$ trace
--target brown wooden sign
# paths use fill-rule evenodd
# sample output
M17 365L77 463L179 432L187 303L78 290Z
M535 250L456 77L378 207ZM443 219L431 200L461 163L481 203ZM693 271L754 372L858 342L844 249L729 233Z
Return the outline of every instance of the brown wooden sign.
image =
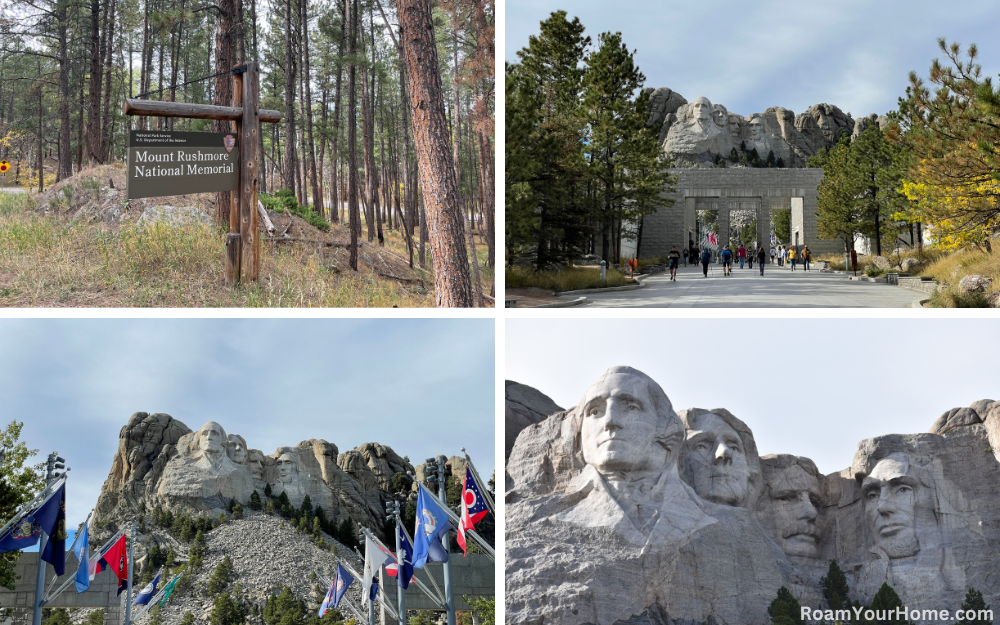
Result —
M232 106L222 106L130 99L124 101L123 112L127 115L190 118L234 121L233 133L158 133L154 131L133 131L133 135L143 134L142 140L148 143L157 139L154 135L165 135L164 140L180 135L204 135L222 138L224 152L230 143L226 138L231 134L233 146L225 161L212 161L193 163L184 161L184 172L192 171L188 165L194 165L195 176L211 176L231 173L214 170L235 163L235 182L230 186L217 186L199 191L230 191L230 228L226 241L224 273L226 284L236 285L241 281L241 275L246 280L257 281L260 273L260 238L258 234L258 190L260 122L277 122L282 119L279 111L259 109L259 67L252 61L233 69L234 92ZM217 142L203 147L189 145L183 148L168 142L166 146L143 145L145 164L149 154L156 155L152 150L170 150L174 153L183 152L186 160L194 153L220 149ZM130 144L129 157L130 177L136 174L132 153L140 148ZM153 163L154 167L177 169L175 161ZM152 195L170 195L195 191L177 189L176 182L170 193L156 193ZM143 172L141 185L148 182L147 172ZM213 170L208 174L200 173L199 167ZM129 194L128 197L151 197Z
M239 151L234 133L148 131L132 130L130 134L126 187L128 199L210 192L235 191L238 185Z

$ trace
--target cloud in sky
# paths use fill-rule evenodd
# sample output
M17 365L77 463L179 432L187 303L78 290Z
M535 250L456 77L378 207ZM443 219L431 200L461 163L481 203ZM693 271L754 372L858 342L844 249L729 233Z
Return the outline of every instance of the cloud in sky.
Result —
M81 523L94 504L111 467L121 429L134 412L166 412L195 430L209 420L219 421L228 432L243 434L250 446L271 454L278 446L292 446L306 439L323 438L344 451L369 441L386 444L415 463L439 454L457 455L464 446L486 479L495 467L495 343L493 319L422 320L418 319L215 320L193 319L59 319L9 320L0 320L0 394L3 398L3 427L12 420L24 421L23 440L42 455L57 449L72 469L68 486L68 526Z
M937 46L939 36L963 44L978 43L984 76L996 77L1000 67L1000 44L995 43L995 26L1000 18L1000 4L994 0L968 0L957 4L932 0L845 0L839 3L819 2L788 3L772 0L663 3L655 0L627 0L623 2L535 0L507 0L505 12L505 60L517 61L516 51L527 45L529 35L538 35L539 23L556 10L567 10L569 17L578 16L596 45L598 32L622 32L624 42L637 53L637 64L646 77L646 87L669 87L690 101L702 95L744 116L778 105L799 114L813 104L832 103L857 118L873 113L883 114L895 108L908 83L908 72L913 70L925 78L933 58L944 58Z
M695 407L728 409L752 429L760 454L790 453L811 458L825 474L849 468L859 440L885 434L926 432L943 412L984 399L1000 400L994 355L1000 342L1000 328L995 319L740 319L675 319L507 320L505 335L505 378L535 387L564 408L573 408L600 373L610 366L629 365L648 374L661 385L677 410Z

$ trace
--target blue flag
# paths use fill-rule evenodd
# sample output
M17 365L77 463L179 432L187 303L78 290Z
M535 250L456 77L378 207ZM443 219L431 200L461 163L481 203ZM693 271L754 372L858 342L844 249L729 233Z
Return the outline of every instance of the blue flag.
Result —
M344 568L342 565L338 564L336 576L319 610L318 616L322 619L330 608L338 608L340 602L354 579Z
M429 494L423 484L419 484L416 517L416 523L414 535L413 568L422 568L427 561L431 544L437 536L450 527L448 516Z
M79 561L79 565L78 570L75 576L75 583L78 594L87 591L90 585L89 568L89 537L88 524L85 523L81 534L78 538L77 545L74 549L74 553Z
M397 585L404 589L408 588L409 582L413 575L413 548L402 525L398 523L397 530L399 537L399 552L397 555Z
M373 578L369 597L369 601L375 601L378 594L378 578Z
M450 523L446 523L435 539L430 541L427 558L427 562L448 562L449 555L447 550L443 546L441 540L448 532L454 529Z
M334 609L338 607L347 590L354 580L353 576L350 575L342 565L338 564L337 575L337 579L335 583L335 592L333 605Z
M51 564L58 577L65 573L66 536L65 527L65 484L63 484L49 500L39 510L36 519L49 538L41 555L41 559Z
M133 601L133 605L147 605L156 593L157 587L160 581L160 574L157 574L151 583L145 586L136 596L135 600Z
M61 499L57 497L63 489L59 490L36 507L26 513L11 527L6 530L0 538L0 553L22 550L37 544L43 530L51 537Z

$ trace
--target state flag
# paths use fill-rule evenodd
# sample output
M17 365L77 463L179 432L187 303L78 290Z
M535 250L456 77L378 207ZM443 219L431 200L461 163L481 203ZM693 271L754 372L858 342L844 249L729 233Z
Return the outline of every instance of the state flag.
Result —
M89 525L85 523L81 534L78 538L77 545L73 550L79 562L78 570L75 576L75 584L78 594L87 591L90 585L89 533Z
M128 566L128 561L125 535L122 535L118 540L97 557L94 575L110 568L119 581L118 595L121 594L123 587L127 588Z
M41 554L41 560L51 563L57 576L65 575L66 540L67 536L65 529L65 484L63 484L42 508L36 518L48 537L45 547Z
M417 504L417 515L414 538L413 567L421 569L428 560L428 554L433 540L444 533L451 527L449 523L450 518L429 493L423 484L419 484Z
M147 605L156 593L156 590L160 581L161 575L157 574L151 583L147 584L136 596L135 600L133 601L133 605Z
M372 581L376 573L385 562L390 559L390 555L383 550L366 535L365 558L362 592L366 602L371 600L370 595L372 585Z
M168 583L168 584L164 589L164 597L159 604L161 607L165 605L171 596L177 583L185 573L181 573Z
M65 537L65 533L57 526L60 519L60 509L64 510L65 492L64 485L53 492L34 508L26 513L0 536L0 553L19 551L37 544L43 531L48 535L51 543L57 536L58 529ZM62 520L64 529L65 517L63 511ZM64 540L61 547L65 549Z
M413 547L402 525L397 525L397 529L399 544L399 552L397 555L397 585L404 589L408 588L409 582L413 575Z
M469 467L467 467L461 500L461 517L456 540L467 557L467 549L466 532L475 529L475 524L485 517L489 510Z

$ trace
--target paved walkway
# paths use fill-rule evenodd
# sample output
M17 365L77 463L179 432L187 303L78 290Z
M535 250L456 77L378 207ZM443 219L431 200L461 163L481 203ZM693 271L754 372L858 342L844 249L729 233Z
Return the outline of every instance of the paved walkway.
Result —
M708 279L703 277L700 267L680 267L676 281L670 281L668 272L645 279L646 286L640 289L602 293L587 293L587 307L734 307L757 308L791 307L808 308L859 307L875 307L888 308L909 307L914 302L924 298L926 294L887 284L848 280L844 274L822 273L817 270L792 272L786 267L765 265L765 274L762 278L756 265L753 269L735 267L730 277L723 277L721 265L711 265Z

